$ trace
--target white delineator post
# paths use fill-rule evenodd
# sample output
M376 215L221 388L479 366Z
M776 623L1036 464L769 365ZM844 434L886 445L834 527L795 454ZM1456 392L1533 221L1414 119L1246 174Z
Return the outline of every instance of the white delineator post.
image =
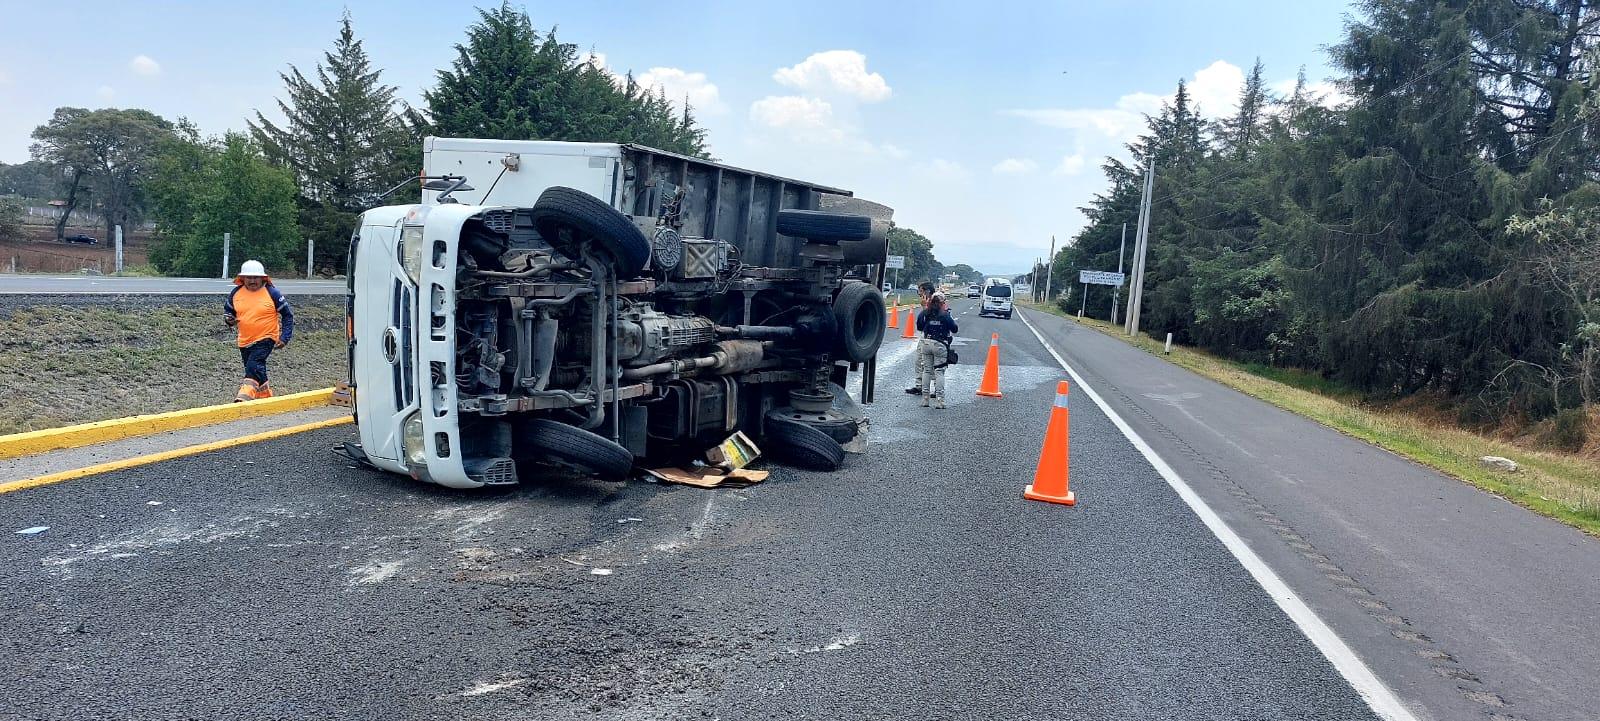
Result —
M307 242L307 249L306 278L311 280L314 276L313 255L314 243L314 239L308 237Z
M1172 348L1173 336L1171 332L1166 333L1165 349L1165 353L1170 355Z
M123 228L120 224L115 226L115 267L114 272L119 273L123 271L124 265L124 239Z
M221 277L225 279L230 277L230 260L231 232L225 232L223 241L222 266L222 273Z

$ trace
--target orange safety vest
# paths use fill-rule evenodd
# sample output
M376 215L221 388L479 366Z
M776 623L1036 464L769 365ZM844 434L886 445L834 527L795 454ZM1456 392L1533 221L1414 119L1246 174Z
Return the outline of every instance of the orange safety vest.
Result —
M266 339L270 339L277 343L281 338L281 323L276 301L271 291L271 286L264 285L260 290L252 291L242 286L235 288L232 295L232 307L238 322L238 346L244 348Z

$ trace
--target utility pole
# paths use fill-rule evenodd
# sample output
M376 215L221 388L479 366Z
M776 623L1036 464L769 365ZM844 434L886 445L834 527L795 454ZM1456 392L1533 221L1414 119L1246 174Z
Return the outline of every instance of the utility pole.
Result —
M1118 285L1113 288L1113 294L1111 314L1111 324L1118 324L1118 303L1122 286ZM1126 222L1122 223L1121 243L1119 250L1119 254L1117 271L1120 275L1123 271L1123 258L1126 248Z
M1053 263L1055 239L1052 234L1049 257L1048 255L1046 262L1047 276L1045 290L1045 302L1049 301L1051 296L1053 273Z
M230 265L229 259L231 240L231 232L224 232L224 238L222 260L222 273L221 277L225 279L230 277L229 273Z
M1142 312L1142 298L1148 249L1150 217L1153 213L1152 200L1154 171L1153 158L1148 161L1138 229L1136 235L1136 244L1133 269L1134 277L1131 287L1126 329L1128 336L1138 335Z

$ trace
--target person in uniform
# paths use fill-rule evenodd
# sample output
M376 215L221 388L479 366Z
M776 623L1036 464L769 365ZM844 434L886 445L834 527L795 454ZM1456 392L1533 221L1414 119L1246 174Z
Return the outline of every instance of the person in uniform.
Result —
M919 299L919 313L926 308L931 298L936 292L934 283L930 281L924 281L918 285ZM921 378L923 370L922 357L919 351L916 357L915 363L918 380L917 384L904 390L907 394L918 395L923 393Z
M268 379L267 360L273 350L284 348L293 337L294 317L290 305L282 293L275 287L260 261L250 260L244 262L224 305L226 325L237 329L237 341L244 367L244 376L234 402L268 398L273 395Z
M919 386L923 396L922 407L929 407L931 401L934 408L945 409L945 369L948 363L950 347L958 327L953 317L948 311L943 294L935 292L931 296L927 306L916 318L916 328L923 333L918 350Z

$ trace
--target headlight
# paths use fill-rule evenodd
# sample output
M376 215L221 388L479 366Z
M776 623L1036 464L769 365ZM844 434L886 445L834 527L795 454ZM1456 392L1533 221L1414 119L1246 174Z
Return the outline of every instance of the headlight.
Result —
M405 225L402 231L399 253L402 264L406 272L414 282L420 283L420 271L422 262L424 230L422 226Z
M426 465L425 442L425 432L419 412L414 412L407 417L403 424L402 445L409 465L414 467Z

